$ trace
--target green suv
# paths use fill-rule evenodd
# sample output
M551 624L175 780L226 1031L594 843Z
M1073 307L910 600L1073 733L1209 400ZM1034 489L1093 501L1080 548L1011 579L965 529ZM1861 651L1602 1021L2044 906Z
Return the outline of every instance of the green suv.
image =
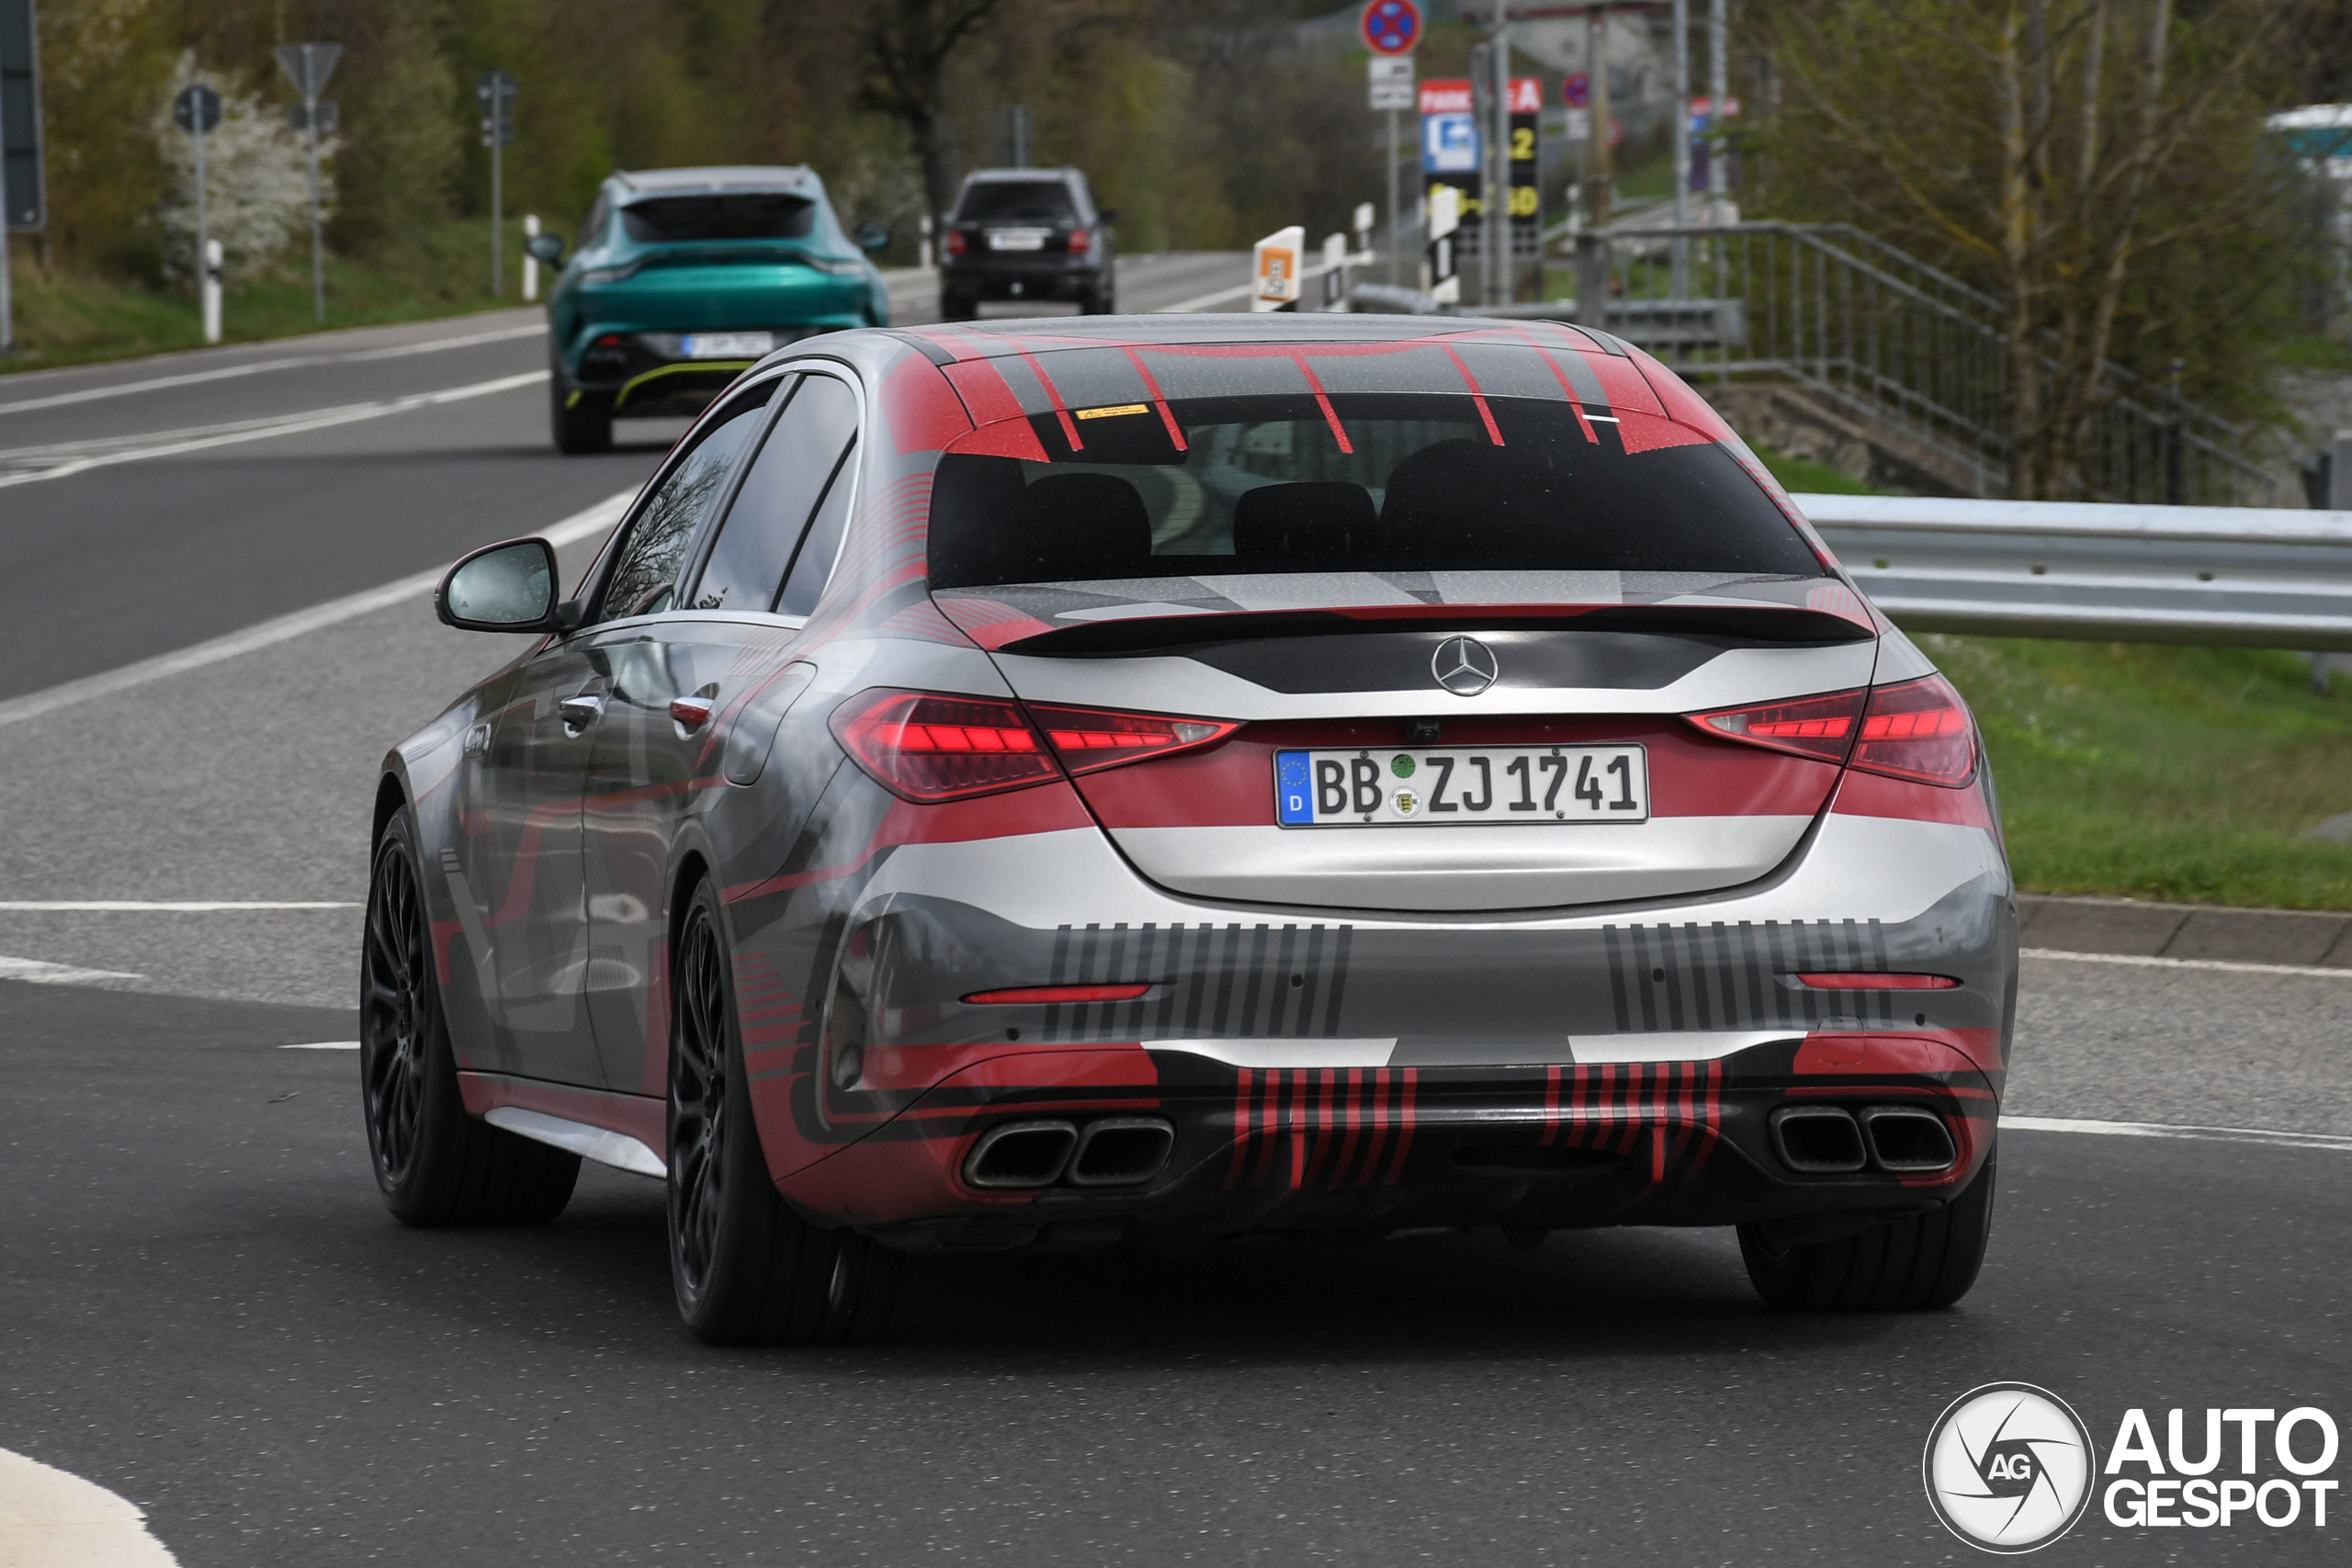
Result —
M605 182L581 231L579 246L548 296L553 436L559 450L574 455L610 449L614 418L691 414L764 354L794 340L833 330L888 324L887 288L868 254L888 244L889 230L873 222L861 226L854 242L843 232L816 174L804 167L707 167L616 173ZM562 260L562 239L543 233L530 242L533 255L550 264Z

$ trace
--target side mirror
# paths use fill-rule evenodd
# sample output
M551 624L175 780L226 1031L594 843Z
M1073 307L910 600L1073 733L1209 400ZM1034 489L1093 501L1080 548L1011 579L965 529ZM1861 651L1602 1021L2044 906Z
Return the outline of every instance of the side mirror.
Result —
M544 231L526 240L526 249L532 257L545 264L557 265L560 263L566 248L561 235Z
M514 633L563 630L556 601L557 564L553 547L543 538L533 537L491 545L462 558L445 576L435 592L435 614L444 624L464 630Z
M1097 217L1100 223L1106 225L1114 225L1119 221L1120 216L1119 209L1113 208L1098 209Z
M888 247L892 238L892 231L888 226L876 221L869 220L859 225L855 234L855 243L861 250L869 254L880 252Z

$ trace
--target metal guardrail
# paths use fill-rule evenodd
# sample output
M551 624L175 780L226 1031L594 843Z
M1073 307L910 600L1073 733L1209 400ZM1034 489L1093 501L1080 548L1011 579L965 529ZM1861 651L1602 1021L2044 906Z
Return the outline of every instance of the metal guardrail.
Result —
M2352 512L1804 494L1792 498L1873 602L1905 629L2086 639L2264 647L2310 651L2352 651Z
M1601 329L1647 350L1670 354L1745 343L1747 333L1746 304L1740 299L1656 299L1611 301L1600 324ZM1358 312L1463 316L1510 320L1580 321L1573 300L1488 307L1445 305L1419 290L1388 285L1357 284L1349 291L1350 307Z

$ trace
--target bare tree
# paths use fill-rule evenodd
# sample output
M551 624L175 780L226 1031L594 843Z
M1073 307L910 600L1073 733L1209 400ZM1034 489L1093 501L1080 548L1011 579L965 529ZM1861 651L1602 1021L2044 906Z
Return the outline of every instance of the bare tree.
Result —
M899 118L905 127L920 164L927 209L935 220L944 216L953 197L956 171L951 166L952 137L948 100L948 70L956 55L983 24L1003 8L1007 0L866 0L862 39L866 73L861 96L868 107Z
M2211 308L2194 295L2154 301L2142 285L2154 257L2204 247L2216 268L2245 261L2245 237L2278 230L2278 179L2267 175L2262 146L2264 93L2278 72L2288 7L2277 0L2217 0L2184 22L2172 0L1784 0L1770 5L1765 27L1784 103L1763 139L1782 205L1857 222L1985 280L2006 307L2011 494L2023 496L2075 494L2093 419L2121 389L2113 372L2127 319ZM2277 276L2276 256L2256 262Z

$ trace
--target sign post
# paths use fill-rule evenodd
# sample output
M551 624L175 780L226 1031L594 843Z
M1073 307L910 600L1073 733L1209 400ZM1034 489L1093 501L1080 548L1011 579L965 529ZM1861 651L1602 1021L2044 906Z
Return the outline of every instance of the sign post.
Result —
M1454 191L1455 227L1482 212L1484 141L1476 122L1472 83L1468 78L1424 80L1419 88L1425 195L1432 204L1443 189ZM1437 239L1433 207L1428 238L1433 247ZM1462 247L1458 238L1449 249L1456 254Z
M518 90L516 81L504 71L493 68L481 73L477 85L477 96L483 108L481 123L482 144L491 151L492 193L491 241L492 293L494 298L503 293L503 199L502 156L503 147L513 142L513 107Z
M0 356L14 351L9 239L11 231L39 231L45 223L45 190L40 130L38 45L33 0L0 0Z
M277 47L275 56L302 98L300 126L307 134L311 217L311 243L315 319L322 322L325 319L319 139L322 130L322 109L332 111L332 106L322 106L319 97L341 56L342 45L328 43L302 43Z
M1295 310L1300 294L1300 274L1304 249L1304 227L1293 224L1257 242L1253 253L1254 292L1250 302L1253 312Z
M220 310L217 276L209 236L206 138L219 124L222 106L217 92L200 83L183 88L175 97L173 110L175 123L193 139L197 231L195 256L198 276L200 314L207 344L220 341Z
M1401 247L1400 154L1398 144L1399 113L1414 107L1415 69L1413 56L1422 31L1422 16L1415 0L1369 0L1360 18L1360 29L1372 56L1369 63L1370 107L1387 116L1385 152L1388 169L1389 252L1389 283L1398 284Z

